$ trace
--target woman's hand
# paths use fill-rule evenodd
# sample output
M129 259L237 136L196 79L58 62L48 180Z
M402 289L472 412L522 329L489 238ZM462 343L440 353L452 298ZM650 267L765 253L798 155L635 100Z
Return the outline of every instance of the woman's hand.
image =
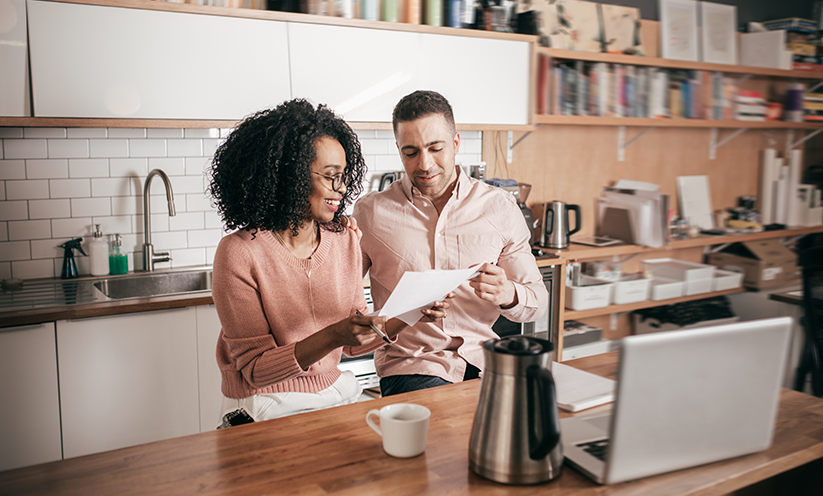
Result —
M451 292L441 301L435 301L432 307L421 310L424 315L423 319L424 319L430 322L434 322L447 316L447 311L451 306L450 300L454 298L456 293Z
M386 317L351 316L327 327L295 343L295 358L303 370L307 370L310 366L323 358L334 350L343 346L359 346L371 343L376 339L382 339L369 326L370 322L385 332Z

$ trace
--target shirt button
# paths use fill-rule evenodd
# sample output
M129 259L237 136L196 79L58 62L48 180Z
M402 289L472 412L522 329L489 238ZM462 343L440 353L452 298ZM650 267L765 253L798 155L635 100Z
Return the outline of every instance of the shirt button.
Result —
M441 233L437 233L436 235L439 239L442 235Z
M429 206L428 205L426 202L422 202L422 206L425 207Z

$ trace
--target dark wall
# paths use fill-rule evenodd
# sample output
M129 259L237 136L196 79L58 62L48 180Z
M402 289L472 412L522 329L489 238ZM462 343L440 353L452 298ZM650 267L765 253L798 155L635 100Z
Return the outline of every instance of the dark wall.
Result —
M715 3L737 6L738 26L744 26L751 21L764 21L789 17L798 17L812 20L813 8L813 0L711 0ZM596 2L640 8L641 18L651 20L659 20L658 7L658 0L596 0Z

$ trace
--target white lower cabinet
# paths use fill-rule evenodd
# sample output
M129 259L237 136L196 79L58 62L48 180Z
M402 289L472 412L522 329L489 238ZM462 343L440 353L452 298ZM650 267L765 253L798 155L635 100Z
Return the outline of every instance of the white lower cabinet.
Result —
M200 418L200 432L214 430L220 423L220 410L222 403L221 383L222 381L221 374L216 361L216 345L221 330L221 326L215 306L211 305L203 305L196 307L197 327L197 344Z
M96 318L61 321L56 323L63 444L64 457L68 458L191 434L199 432L198 364L196 307L155 311Z
M55 344L55 327L53 322L40 324L0 329L0 428L0 471L62 459L57 367Z

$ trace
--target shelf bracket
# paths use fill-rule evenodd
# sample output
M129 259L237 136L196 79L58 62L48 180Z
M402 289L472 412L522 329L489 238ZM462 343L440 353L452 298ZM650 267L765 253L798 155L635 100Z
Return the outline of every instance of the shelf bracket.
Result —
M625 161L625 148L629 146L655 127L650 126L636 135L630 140L626 142L626 126L619 126L618 133L618 153L617 160L621 162Z
M530 135L534 131L528 131L522 136L513 143L510 148L511 149L513 150L517 145Z
M823 85L823 81L821 81L819 82L807 90L807 93L812 93Z
M716 159L716 153L717 149L732 139L736 137L748 129L746 128L740 128L736 129L733 133L722 140L718 142L719 133L719 129L715 127L711 128L710 147L709 159L712 160Z
M796 147L820 133L823 129L818 129L810 132L808 135L796 142L792 142L794 133L792 129L788 129L788 151L790 151Z

